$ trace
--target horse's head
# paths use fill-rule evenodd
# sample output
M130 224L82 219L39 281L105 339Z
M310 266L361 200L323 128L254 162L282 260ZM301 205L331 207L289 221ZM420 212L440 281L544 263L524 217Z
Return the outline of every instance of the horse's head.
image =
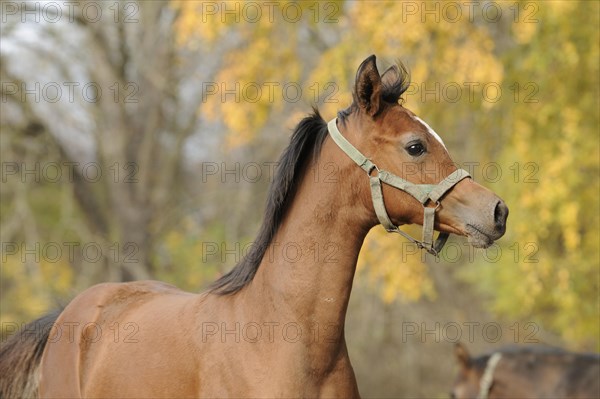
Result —
M450 396L453 399L461 399L478 398L480 394L480 381L485 368L480 365L476 364L475 359L472 359L466 348L462 344L458 343L455 347L455 353L459 366L459 373L454 383Z
M471 356L463 344L457 343L454 348L459 367L459 371L450 394L451 399L539 398L544 397L599 397L600 383L597 378L600 367L600 357L596 354L580 354L567 352L558 348L542 346L518 346L479 356Z
M504 202L494 193L473 181L465 171L457 170L441 138L423 121L399 102L401 94L407 89L406 71L396 66L390 68L380 76L376 66L375 56L371 56L362 63L357 72L352 106L338 115L337 123L342 139L336 139L335 128L330 125L330 132L342 150L345 146L338 141L345 138L359 153L353 159L373 178L381 175L381 179L371 179L371 188L366 184L367 178L357 167L352 183L373 220L376 216L387 229L403 224L429 224L442 232L467 236L472 245L478 247L488 247L505 232L508 209ZM372 198L377 196L377 190L383 193L383 205L378 206ZM363 162L360 157L363 153L368 160ZM352 158L352 150L344 151ZM386 212L390 223L386 226ZM372 185L380 184L381 190Z

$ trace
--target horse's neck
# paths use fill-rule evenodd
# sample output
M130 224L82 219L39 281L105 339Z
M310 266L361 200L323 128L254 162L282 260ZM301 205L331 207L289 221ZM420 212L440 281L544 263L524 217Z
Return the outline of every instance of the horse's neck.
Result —
M368 213L353 194L348 179L353 170L337 170L332 174L326 172L331 170L332 162L318 161L316 165L311 165L306 172L283 222L263 259L253 283L248 287L266 303L264 309L269 309L278 317L290 318L289 322L306 323L317 323L322 330L334 323L342 331L359 252L365 236L371 226ZM364 184L368 184L366 176Z

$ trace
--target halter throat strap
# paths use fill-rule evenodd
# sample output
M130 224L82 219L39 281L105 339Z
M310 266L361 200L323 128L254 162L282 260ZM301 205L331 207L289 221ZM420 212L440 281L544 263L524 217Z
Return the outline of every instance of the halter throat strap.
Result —
M497 353L492 354L488 360L485 371L480 381L480 388L479 393L477 397L479 399L488 399L490 389L493 382L494 372L502 356L500 352L495 352Z
M374 163L351 144L339 131L337 127L337 117L328 122L328 130L330 135L339 148L343 151L359 166L366 172L369 178L373 205L379 222L388 232L401 234L419 247L436 256L443 247L450 234L440 233L437 239L433 241L434 231L435 213L440 204L441 197L463 179L470 176L468 172L462 169L456 170L436 185L422 184L415 184L389 172L378 168ZM382 182L407 193L419 201L424 206L424 214L422 240L417 240L401 230L391 220L388 215L383 198ZM436 207L426 206L430 200Z

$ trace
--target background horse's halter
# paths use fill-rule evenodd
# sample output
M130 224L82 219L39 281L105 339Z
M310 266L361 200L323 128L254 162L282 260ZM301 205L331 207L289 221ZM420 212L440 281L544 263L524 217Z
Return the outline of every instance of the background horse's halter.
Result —
M461 168L456 170L436 185L426 184L415 184L384 170L380 170L371 160L366 157L342 136L337 127L337 117L328 123L328 130L335 143L358 165L368 173L370 183L373 205L379 221L387 231L401 234L419 247L436 256L443 247L449 235L448 233L440 233L437 239L433 242L435 213L440 204L440 198L449 190L463 179L471 175ZM401 190L407 193L419 201L424 207L423 231L421 242L399 229L390 219L386 210L382 192L381 182ZM429 200L436 204L435 208L426 206ZM376 171L375 175L371 174Z
M489 357L483 376L480 381L480 390L477 399L488 399L489 392L493 381L493 375L497 365L502 357L501 353L497 352Z

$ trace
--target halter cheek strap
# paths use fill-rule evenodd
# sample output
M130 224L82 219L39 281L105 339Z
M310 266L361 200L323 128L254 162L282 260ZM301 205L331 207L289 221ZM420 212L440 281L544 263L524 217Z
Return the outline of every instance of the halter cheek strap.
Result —
M337 127L337 117L328 123L329 133L336 144L358 165L367 172L369 177L373 204L377 217L381 225L389 232L399 233L414 243L419 247L436 256L443 247L450 234L440 233L437 239L433 241L434 231L435 213L440 204L441 197L455 185L463 179L470 176L468 172L462 169L456 170L436 185L424 184L415 184L384 170L380 170L370 159L366 157L348 141L342 136ZM419 201L424 207L423 231L421 242L401 230L390 220L385 206L382 189L382 182L407 193ZM431 208L426 205L430 201L437 205Z
M493 382L493 378L494 372L502 356L500 352L495 352L488 360L487 365L483 375L480 381L480 388L479 393L477 397L479 399L488 399L490 389Z

